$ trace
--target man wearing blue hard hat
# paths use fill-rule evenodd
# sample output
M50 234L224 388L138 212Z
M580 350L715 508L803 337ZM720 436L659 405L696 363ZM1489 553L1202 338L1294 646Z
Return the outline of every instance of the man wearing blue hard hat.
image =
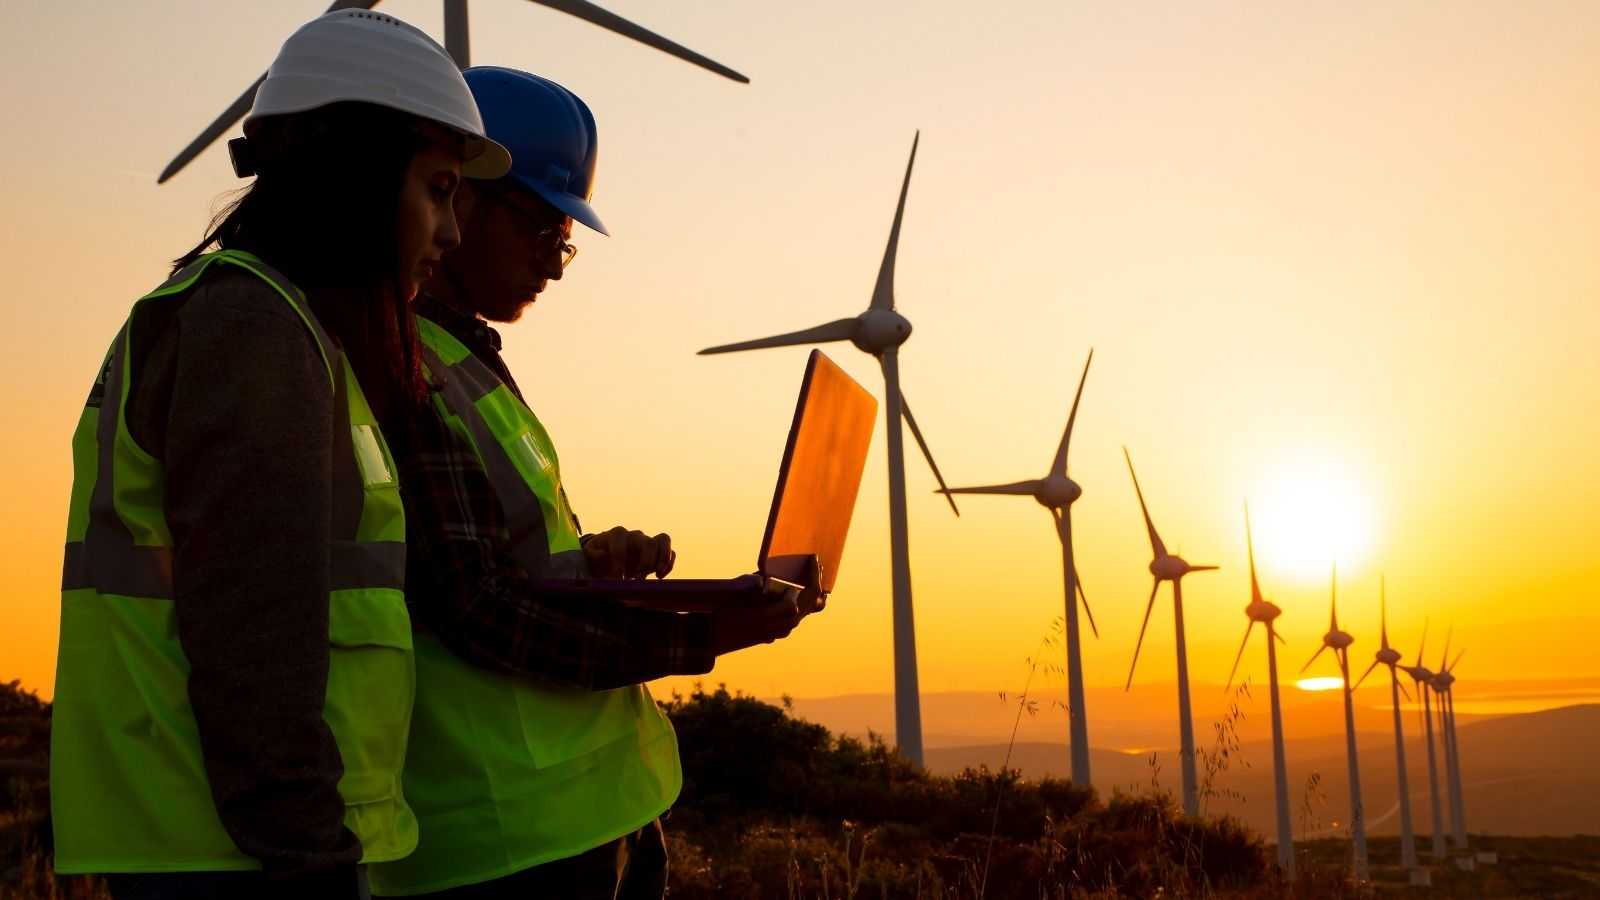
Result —
M513 153L509 175L457 194L463 238L419 296L417 324L433 401L408 432L392 440L407 520L407 598L415 627L417 693L403 786L420 824L420 846L410 857L372 868L372 889L379 895L450 897L661 898L666 883L666 853L659 818L676 799L682 783L675 733L643 683L667 675L708 673L717 655L782 638L823 602L817 587L773 595L753 578L749 594L715 613L679 613L626 606L612 596L565 585L578 578L663 578L674 566L670 537L619 528L585 536L568 502L551 436L526 402L500 355L500 336L488 323L514 321L573 260L572 222L607 233L589 201L596 163L596 125L588 106L568 89L538 76L497 66L464 71L490 136Z

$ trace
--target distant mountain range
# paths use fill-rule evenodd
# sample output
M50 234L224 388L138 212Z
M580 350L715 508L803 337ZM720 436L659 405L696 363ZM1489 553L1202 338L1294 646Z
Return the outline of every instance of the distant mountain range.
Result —
M1473 703L1464 694L1457 699L1468 831L1512 835L1600 834L1600 713L1600 703L1584 703L1527 713L1472 716L1459 709ZM982 764L996 769L1004 762L1013 725L1019 734L1008 763L1029 777L1066 776L1066 716L1047 694L1019 723L1017 697L954 692L923 696L927 766L940 774ZM1173 686L1141 685L1128 692L1100 688L1089 693L1092 772L1102 795L1114 790L1146 790L1153 782L1177 794L1179 783ZM1338 690L1316 693L1290 689L1283 693L1291 810L1296 837L1336 835L1347 826L1348 802L1341 702ZM1226 770L1215 775L1208 813L1232 813L1266 835L1273 832L1272 774L1266 693L1253 685L1249 696L1231 697L1215 686L1195 687L1196 741L1206 750L1215 747L1216 723L1227 722L1234 702L1240 714L1232 719L1239 741ZM1358 752L1369 834L1397 834L1399 826L1395 753L1387 691L1370 690L1378 672L1358 696ZM888 694L794 700L795 713L838 732L862 734L893 717ZM1403 707L1414 827L1422 836L1430 832L1427 767L1420 713ZM1577 682L1480 685L1473 697L1581 696L1600 680ZM1307 787L1313 773L1321 778L1316 790ZM1441 783L1441 813L1449 815Z

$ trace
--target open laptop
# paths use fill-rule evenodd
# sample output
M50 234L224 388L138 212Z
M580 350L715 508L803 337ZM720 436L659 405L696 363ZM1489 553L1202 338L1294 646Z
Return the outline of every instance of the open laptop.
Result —
M757 561L757 574L766 584L780 587L804 585L808 557L816 556L821 565L822 590L831 591L836 580L876 417L877 400L818 349L809 355ZM728 579L669 579L657 580L582 579L562 582L541 581L538 589L559 593L569 590L608 596L630 604L685 611L713 609L731 595L748 594L757 575Z

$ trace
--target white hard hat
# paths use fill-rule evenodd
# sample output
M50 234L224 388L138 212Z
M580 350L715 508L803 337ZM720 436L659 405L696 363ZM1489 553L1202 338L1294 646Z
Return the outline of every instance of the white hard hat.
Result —
M506 174L512 161L506 148L486 136L482 119L472 94L451 56L424 32L393 17L371 11L348 9L328 13L302 26L285 41L258 90L244 125L247 136L254 121L264 117L306 111L339 102L364 102L401 111L449 128L465 137L464 176L490 180Z

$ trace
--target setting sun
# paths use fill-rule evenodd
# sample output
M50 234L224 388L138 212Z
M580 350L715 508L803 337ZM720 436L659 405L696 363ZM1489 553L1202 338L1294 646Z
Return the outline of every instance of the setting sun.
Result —
M1322 692L1340 689L1343 685L1343 679L1339 677L1324 676L1326 677L1312 677L1299 679L1296 683L1296 687L1306 692Z
M1288 460L1269 472L1262 482L1258 500L1252 500L1252 514L1257 522L1256 540L1261 560L1300 578L1325 578L1333 561L1352 566L1364 561L1374 545L1375 511L1361 479L1342 461L1329 455Z

